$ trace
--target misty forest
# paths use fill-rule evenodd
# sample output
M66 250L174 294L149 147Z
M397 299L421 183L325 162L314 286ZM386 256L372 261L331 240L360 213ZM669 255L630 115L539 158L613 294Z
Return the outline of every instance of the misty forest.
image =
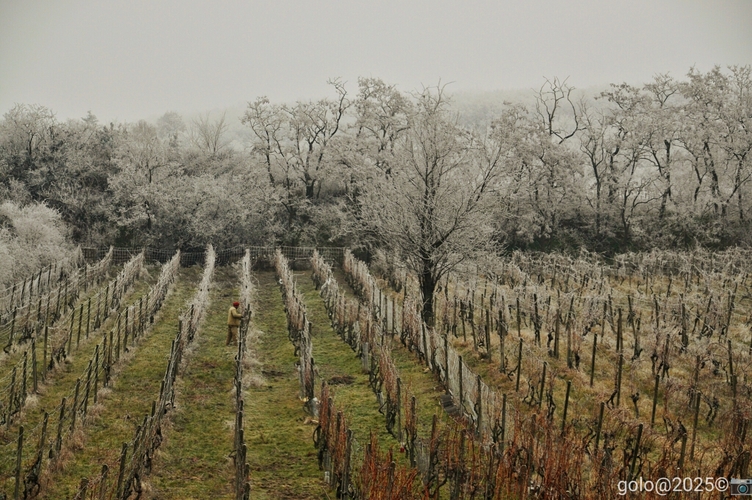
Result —
M210 242L220 249L245 244L308 246L344 246L369 249L395 246L391 230L403 228L411 235L424 217L443 246L464 252L465 246L504 253L517 249L576 252L582 248L607 255L654 248L721 248L749 244L752 134L749 129L752 83L749 66L702 73L692 70L682 80L660 75L646 85L617 84L598 95L581 95L566 80L547 79L526 103L505 103L494 116L467 105L464 115L455 110L444 86L406 93L378 79L360 79L355 90L333 80L329 97L313 102L274 103L260 97L250 102L242 117L244 138L230 137L227 118L203 115L189 121L170 111L152 123L100 123L94 115L59 123L53 110L34 104L18 104L4 114L0 127L0 198L3 202L0 255L14 263L3 267L0 283L5 284L38 266L67 245L200 249Z
M241 113L216 112L183 116L173 110L149 121L101 123L92 111L82 119L59 121L54 110L35 103L17 103L0 119L0 471L0 498L296 498L421 499L606 498L630 495L635 481L691 476L701 483L679 483L674 499L729 489L729 479L750 477L752 393L752 66L733 66L676 77L661 73L645 84L621 83L585 92L565 78L542 79L539 87L502 102L489 95L457 94L443 83L406 92L378 78L328 81L329 95L313 101L277 102L253 95ZM228 308L236 300L240 330L228 327Z

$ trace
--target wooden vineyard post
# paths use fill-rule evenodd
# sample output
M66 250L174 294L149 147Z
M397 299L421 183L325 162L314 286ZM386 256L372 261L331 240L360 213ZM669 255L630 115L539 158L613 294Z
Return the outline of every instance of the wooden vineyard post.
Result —
M98 399L98 393L99 371L99 365L100 367L99 358L100 345L98 344L95 349L95 360L94 367L95 365L94 381L93 398L93 402L96 406ZM105 337L105 344L106 342L106 335Z
M622 318L622 309L618 307L617 337L616 342L616 349L617 353L622 353L623 349L623 341Z
M398 440L401 444L403 442L402 429L402 422L401 399L401 378L397 377L397 399L396 403L397 407L397 414L398 436Z
M498 314L497 329L499 336L500 344L500 372L504 373L506 371L505 354L505 349L504 342L506 335L506 326L504 318L504 299L502 295L502 302L501 307Z
M48 325L45 325L44 334L44 347L43 351L42 370L42 376L44 380L46 378L47 364L47 359L48 337Z
M310 378L311 382L307 389L309 393L307 396L312 405L313 403L312 401L314 397L315 377L315 361L313 357L311 357L310 374Z
M393 339L396 332L395 325L395 300L393 296L391 299L391 336Z
M658 395L658 390L659 386L660 376L656 374L655 381L653 399L652 411L651 416L651 428L654 426Z
M350 429L348 429L346 435L346 446L344 460L344 467L342 485L342 494L341 498L346 500L351 498L349 493L350 473L350 467L352 448L352 437L353 431Z
M109 342L107 351L106 360L105 380L103 383L104 387L109 385L111 367L113 363L113 358L112 354L113 348L113 331L111 330L109 334Z
M116 298L117 292L118 281L117 276L114 281L112 290L111 299L111 303L110 308L113 309L116 307L116 303L117 297Z
M26 308L26 312L23 330L21 330L25 333L28 329L31 322L31 304L30 302L25 306Z
M488 356L488 361L491 362L493 358L491 348L491 340L490 333L491 327L490 320L489 309L485 309L485 339L486 349Z
M121 342L121 317L122 316L118 315L117 334L117 347L115 351L116 356L115 357L115 363L119 362L120 358Z
M108 465L104 464L101 471L101 479L99 483L99 500L105 500L106 498L107 486L106 488L107 482L107 478L109 470Z
M459 403L460 411L464 413L464 406L463 383L463 363L462 356L459 356L459 361L458 365L459 373Z
M103 314L105 318L110 315L109 314L109 310L111 309L109 299L110 284L108 282L105 292L104 309Z
M15 472L15 479L14 500L20 500L20 495L22 464L23 441L24 433L24 427L20 425L19 429L19 433L17 443L17 452Z
M450 375L449 370L449 345L448 332L444 337L445 364L445 388L447 396L450 393L449 386Z
M432 357L429 355L428 348L427 338L425 324L422 320L421 323L421 335L422 345L425 362L429 369L433 369L432 362Z
M89 479L83 476L80 482L78 492L76 496L76 498L81 498L85 499L87 497L87 493L89 484Z
M37 363L36 346L36 342L35 338L32 338L31 348L32 356L32 372L33 392L36 394L38 391Z
M476 436L480 436L483 423L483 417L482 394L482 380L480 375L476 375L476 380L477 394L476 399L477 417ZM413 399L414 402L414 396Z
M542 371L541 384L538 401L538 407L541 408L544 395L547 367L547 363L548 362L544 361Z
M687 322L686 311L686 307L684 302L682 298L681 305L681 338L682 346L685 350L688 346Z
M12 315L11 326L10 331L9 342L8 340L7 351L12 346L14 337L15 327L17 313L17 309L18 308L14 307Z
M124 327L123 346L123 351L125 352L127 348L128 342L129 319L129 315L130 307L126 307L125 312L125 323Z
M67 399L63 396L61 403L60 413L59 418L56 438L55 447L55 456L58 456L60 453L62 445L62 432L64 421L65 411Z
M24 355L22 367L22 378L20 398L19 406L19 410L23 406L26 399L27 393L28 395L27 388L27 383L28 375L27 371L28 359L28 350L24 351Z
M85 338L88 339L89 337L91 321L91 298L90 296L87 302L87 317L86 330L86 334Z
M430 482L425 485L430 488L436 484L437 480L437 475L436 466L438 462L438 448L437 444L438 434L438 415L434 413L432 420L431 430L428 449L428 458L427 477L431 478ZM368 445L368 449L370 452L370 445Z
M78 398L80 390L80 385L81 379L78 377L75 388L73 404L71 410L71 417L72 419L70 429L72 434L75 430L76 420L77 414Z
M690 460L694 460L694 455L696 438L701 398L701 393L697 392L695 394L696 401L695 399L694 411L693 426L691 442L690 451Z
M128 442L124 442L122 446L122 451L121 451L119 471L117 483L115 499L122 499L123 489L123 485L126 462L125 460L127 455Z
M516 392L519 392L520 381L521 369L522 354L523 340L521 337L519 340L519 347L518 352L516 380L515 389Z
M521 318L520 305L519 296L517 296L516 299L516 311L517 329L518 337L521 338Z
M370 371L370 362L369 343L364 341L361 345L361 368L362 372L367 373Z
M629 473L629 478L630 482L635 476L634 475L637 458L639 453L641 438L643 430L643 425L641 422L638 427L635 443L634 449L631 458Z
M697 355L693 377L693 384L690 390L690 396L689 407L693 409L695 399L698 393L699 374L701 363L701 359L699 355Z
M12 372L10 389L9 394L9 399L6 417L6 424L7 428L10 428L11 417L13 413L14 402L15 398L15 391L17 371L17 367L14 367Z
M47 296L44 320L45 318L45 325L49 323L50 319L50 307L51 293L48 293Z
M407 346L407 341L406 337L405 324L407 310L405 306L407 301L406 298L406 289L403 295L401 311L400 326L399 333L400 331L400 341L403 345ZM360 309L360 302L358 302L358 313L356 317L359 317Z
M555 317L554 338L554 348L553 353L555 358L559 360L559 347L560 325L560 311L557 310Z
M86 371L86 389L84 390L84 394L83 409L82 413L81 418L86 418L86 414L89 409L89 392L91 389L91 367L92 363L89 359L89 367Z
M452 326L451 328L454 338L457 338L457 311L458 303L456 294L456 290L455 288L454 298L453 317L452 322ZM750 346L751 344L750 350L752 353L752 340Z
M678 468L683 471L684 466L685 454L686 450L687 438L687 436L685 432L681 437L681 447L680 456L678 464Z
M592 354L591 361L591 368L590 379L589 384L592 389L594 382L595 364L596 360L596 356L597 338L598 340L597 334L594 333L593 344Z
M567 367L571 370L573 367L573 357L572 353L571 344L572 337L571 330L568 325L570 320L567 320L567 326L565 326L566 341L567 357L566 356L567 362Z
M730 339L728 339L727 344L728 348L729 372L729 378L730 382L733 382L734 376L735 378L733 357L732 344Z
M571 380L568 380L567 382L565 398L563 413L562 422L562 426L561 431L563 436L565 431L567 415L571 385Z
M101 326L101 318L100 314L101 304L101 290L97 295L97 305L94 326L95 330Z
M82 327L83 311L83 302L80 306L79 314L78 319L77 341L77 348L79 347L81 334Z
M144 322L143 319L143 295L139 300L138 326L137 331L139 335L143 333Z
M506 370L505 355L505 334L501 325L501 320L499 323L499 339L500 343L499 344L500 356L499 371L504 374Z
M469 305L468 309L469 313L470 326L473 340L473 348L477 353L478 347L478 341L476 329L475 318L475 291L473 291L473 298Z
M616 381L616 407L620 406L620 398L621 390L622 374L624 357L622 353L620 353L619 358Z
M37 463L41 471L42 462L44 455L46 440L48 423L49 419L49 414L45 411L44 413L37 454Z
M460 306L460 317L462 325L463 339L464 342L467 342L466 327L465 320L467 313L467 307L464 302L461 301Z
M56 302L54 314L54 319L57 320L59 316L60 303L61 289L62 288L58 287L56 295Z
M540 320L537 295L538 294L534 293L534 313L533 322L534 332L535 344L540 347L541 343L540 326Z
M597 452L599 445L600 438L602 430L603 417L604 413L605 403L601 402L600 404L599 413L597 424L596 434L595 441L594 452L598 453Z
M505 444L505 434L506 428L505 424L506 420L507 404L507 395L505 392L502 396L502 406L500 428L500 455L503 455Z

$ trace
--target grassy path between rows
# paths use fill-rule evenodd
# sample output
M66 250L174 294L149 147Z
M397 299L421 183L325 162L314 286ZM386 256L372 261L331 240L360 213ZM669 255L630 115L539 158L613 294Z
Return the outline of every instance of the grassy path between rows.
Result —
M441 420L446 422L451 419L442 409L439 398L444 393L441 383L426 367L417 356L400 343L398 333L391 340L391 356L403 384L416 398L417 402L416 408L418 416L418 436L427 439L430 435L434 413ZM333 273L338 283L339 289L349 297L357 300L357 296L353 290L347 283L344 273L341 268L334 268Z
M251 468L251 497L255 500L280 499L321 499L328 498L323 480L323 473L318 470L316 452L311 438L315 427L306 421L302 403L299 398L299 381L293 347L288 338L284 305L274 272L257 272L258 294L252 328L259 330L258 358L263 365L262 374L265 382L255 387L250 387L245 394L245 435L248 448L248 462Z
M315 287L309 271L296 275L298 289L303 295L309 319L314 324L312 338L314 359L317 366L317 376L316 383L318 392L322 378L329 382L335 377L340 380L348 376L354 378L351 384L330 384L336 407L344 412L354 433L354 444L355 455L363 455L361 450L368 443L371 430L376 434L383 449L399 446L397 439L387 432L384 415L379 412L376 397L369 384L369 375L362 370L361 360L351 348L336 333L332 328L324 303Z
M143 416L150 412L152 403L159 396L160 384L165 371L172 341L176 334L179 314L193 294L203 271L199 266L180 270L176 284L166 300L150 333L140 339L135 349L131 346L131 358L124 360L124 364L117 368L114 382L108 389L100 391L100 402L92 408L84 435L75 437L70 447L70 456L61 470L53 471L47 478L39 498L56 499L69 498L76 491L82 477L97 477L104 462L111 465L118 461L122 443L132 441L137 426L141 424Z
M92 329L88 337L82 332L80 340L74 334L72 352L60 365L56 365L55 370L48 373L45 380L40 376L38 393L30 395L26 405L21 414L17 415L10 426L3 426L0 430L0 441L5 442L9 440L14 444L20 424L24 426L28 442L32 442L31 435L36 438L45 412L49 412L51 421L57 422L56 416L63 396L72 401L76 380L85 373L89 362L93 355L97 344L101 341L102 334L111 330L115 324L115 318L145 292L154 281L154 276L146 274L141 276L122 298L119 309L108 317L98 329ZM0 467L14 468L16 459L15 446L10 447L6 446L0 458ZM37 446L24 446L24 459L26 464L36 454ZM38 344L39 368L40 375L42 370L42 344ZM97 293L91 286L92 294Z
M235 412L233 390L236 346L225 346L227 330L227 310L238 294L239 277L232 267L216 268L206 316L186 356L186 363L178 380L176 392L177 411L173 414L171 427L166 433L166 439L156 456L152 472L148 480L151 484L149 498L185 500L215 498L234 498L233 488L234 469L230 454L232 450Z
M101 291L105 289L110 281L122 270L122 266L110 268L105 276L98 282L89 284L86 288L82 286L80 293L73 306L67 306L64 299L59 304L59 317L56 321L47 323L44 319L44 315L40 318L36 317L39 303L37 299L30 311L30 322L38 326L34 319L38 318L41 325L38 341L41 349L41 335L45 324L67 330L69 327L67 322L63 323L64 316L71 310L75 310L76 326L81 304L87 310L88 299L95 297ZM23 357L23 353L31 346L28 339L22 343L17 342L21 333L20 322L25 318L19 317L19 326L14 335L15 340L8 353L0 349L0 380L5 379L5 372L10 370ZM51 299L49 306L51 311L50 316L54 313L57 299ZM96 306L96 301L92 301L92 316L91 321L93 326ZM45 299L40 306L42 310L47 310L47 303ZM41 351L39 355L41 360Z

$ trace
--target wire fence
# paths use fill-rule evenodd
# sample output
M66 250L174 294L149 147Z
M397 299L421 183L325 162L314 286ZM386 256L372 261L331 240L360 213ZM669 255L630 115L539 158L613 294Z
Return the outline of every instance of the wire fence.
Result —
M101 340L96 346L87 366L57 406L50 411L45 411L42 422L29 429L24 426L25 421L19 422L17 447L3 449L2 460L14 466L0 469L13 475L9 476L0 475L3 485L13 478L13 497L7 491L8 498L29 498L38 494L42 487L40 478L45 466L56 463L60 459L63 446L88 422L87 417L90 406L98 402L99 387L109 387L112 380L113 370L119 363L129 344L133 346L139 338L148 333L153 317L160 309L169 289L174 282L179 268L179 252L164 266L156 283L138 299L121 311L109 332L95 329L94 335L101 336ZM134 274L143 261L143 254L138 254L125 266L121 274ZM93 481L82 481L79 498L86 498L86 491L93 491L104 481L100 478ZM101 472L105 482L110 466L104 466ZM72 335L63 341L72 349ZM126 281L124 277L118 280L122 283ZM98 496L90 498L106 498Z
M316 250L326 258L332 261L341 262L344 256L345 247L326 247L254 246L239 246L215 251L217 266L223 266L240 261L248 250L253 261L265 261L273 264L278 248L287 261L298 262L308 262ZM128 261L134 255L143 252L147 262L156 262L163 263L169 261L175 251L151 247L118 247L113 249L112 262L117 265ZM187 267L195 265L204 265L206 250L181 250L181 267ZM81 249L83 257L88 261L98 260L110 250L104 247L86 247Z

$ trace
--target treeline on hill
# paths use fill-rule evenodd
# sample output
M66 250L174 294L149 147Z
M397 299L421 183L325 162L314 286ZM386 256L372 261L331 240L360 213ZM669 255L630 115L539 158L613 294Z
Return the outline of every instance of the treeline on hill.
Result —
M49 108L21 103L5 113L0 126L0 219L0 256L13 245L34 213L56 228L56 215L34 206L42 204L57 212L69 229L68 241L88 245L151 246L191 249L213 242L218 248L253 242L304 245L371 246L392 233L383 225L405 228L470 227L460 235L474 244L487 240L507 248L554 249L586 249L608 253L657 247L722 247L749 243L752 188L752 85L750 66L700 72L692 68L683 80L660 74L643 86L613 85L598 97L577 97L568 81L545 80L531 105L508 103L491 123L469 125L458 117L442 87L407 94L376 78L361 78L354 96L340 80L332 80L333 98L279 105L263 97L249 103L242 119L247 135L245 148L231 147L227 119L204 117L187 122L175 112L166 113L154 123L100 123L94 115L61 123ZM450 237L439 229L437 244Z

